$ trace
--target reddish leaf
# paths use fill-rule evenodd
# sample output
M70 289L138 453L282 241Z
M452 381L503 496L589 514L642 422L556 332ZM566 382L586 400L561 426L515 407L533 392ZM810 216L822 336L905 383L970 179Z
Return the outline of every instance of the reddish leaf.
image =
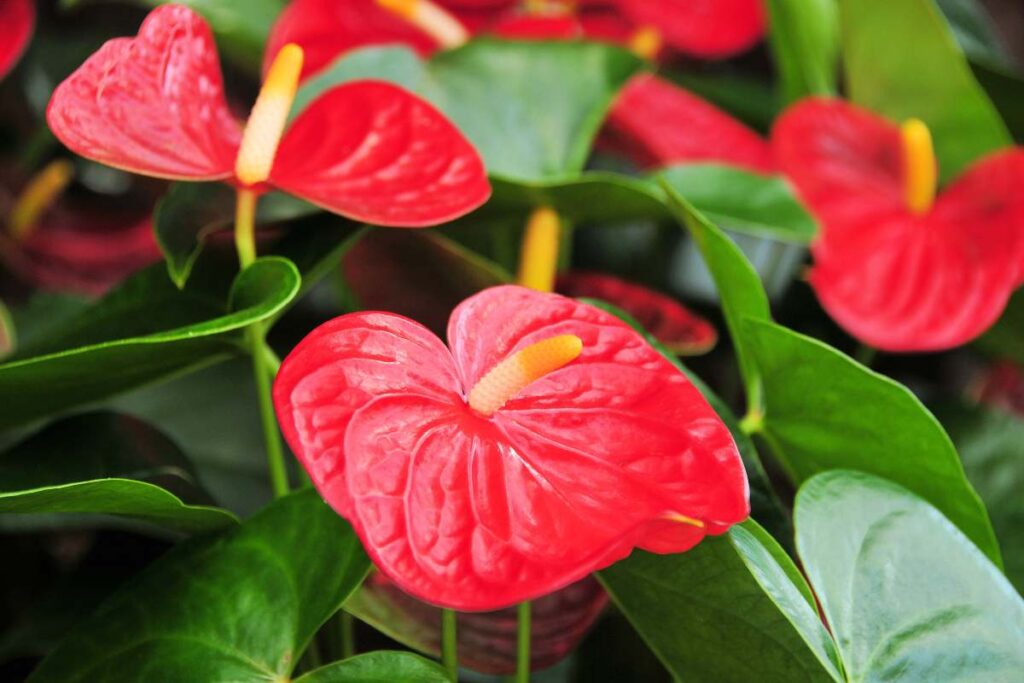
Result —
M1024 368L1010 361L999 361L985 369L974 391L978 401L984 404L994 406L1024 416Z
M232 175L241 131L230 114L225 101L218 57L209 27L195 12L180 5L164 5L150 12L135 39L119 38L107 42L55 90L47 111L47 121L57 137L74 152L107 165L151 176L193 180L225 179Z
M723 162L756 172L771 173L774 166L769 144L753 131L712 105L681 88L650 74L633 77L621 92L613 106L603 132L603 144L624 154L641 166L654 167L683 162Z
M397 44L409 46L422 55L430 55L437 47L436 41L408 22L380 6L376 0L293 0L281 13L271 30L265 51L263 69L265 74L271 61L286 43L296 43L304 49L303 78L315 73L346 52L362 47L374 45Z
M6 266L27 282L43 289L74 292L94 296L101 295L135 271L161 259L148 216L142 219L118 211L98 213L58 206L48 212L26 241L19 243L6 237L0 238L0 254Z
M599 299L612 304L637 319L641 326L673 352L683 355L696 355L709 351L717 341L717 332L711 324L670 297L642 286L605 274L574 271L561 274L558 279L556 288L558 292L573 297L587 297Z
M714 58L726 57L749 49L759 41L765 32L766 18L762 0L662 0L655 2L648 0L615 0L615 4L638 26L650 25L658 29L667 43L677 50L696 56Z
M1019 284L1024 256L1024 199L1018 190L1024 183L1024 150L1016 149L996 153L978 162L938 196L931 210L916 216L904 204L900 137L894 124L843 102L812 99L793 106L777 123L772 136L778 162L824 225L813 251L816 262L809 279L824 307L844 328L864 342L889 351L930 351L956 347L978 336L998 318L1014 288Z
M320 326L286 358L274 388L275 402L285 435L325 499L351 521L377 565L404 590L431 603L464 610L496 609L552 592L626 556L634 546L665 553L692 548L706 533L719 534L748 515L746 476L730 434L694 386L627 325L604 311L563 297L509 286L488 289L459 305L449 322L450 355L426 329L395 315L357 312ZM561 334L574 334L584 342L581 357L529 385L489 418L470 410L464 398L484 373L511 354L531 344ZM701 526L665 520L674 514L697 520Z
M608 600L607 595L594 578L587 578L531 602L531 669L538 670L553 666L573 651L600 615ZM413 640L416 645L435 655L440 653L440 610L404 593L384 575L377 573L368 578L358 595L352 599L361 608L355 611L361 616L368 612L376 618L385 619L389 630L403 642ZM517 660L517 613L515 607L496 611L458 614L456 634L460 664L478 672L500 675L515 673Z
M35 8L33 0L3 0L0 4L0 80L4 77L16 64L31 39L35 18Z
M335 87L309 105L284 134L270 177L271 184L338 214L379 225L402 227L422 227L454 219L483 204L491 193L482 161L474 148L450 122L431 105L394 85L373 81L359 81Z

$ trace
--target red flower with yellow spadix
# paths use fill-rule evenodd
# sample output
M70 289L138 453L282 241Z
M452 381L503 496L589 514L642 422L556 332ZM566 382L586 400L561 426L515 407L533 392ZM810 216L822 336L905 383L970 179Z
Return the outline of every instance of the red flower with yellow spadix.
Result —
M745 519L749 513L747 480L732 436L696 388L633 329L609 313L572 299L515 286L500 286L476 294L454 309L447 328L450 349L419 323L389 313L363 312L341 316L315 329L286 357L274 386L274 402L283 433L322 496L352 524L377 566L405 592L438 606L471 611L497 609L552 592L621 559L637 547L660 553L681 552Z
M999 318L1011 293L1024 281L1024 149L1000 150L974 163L937 195L937 167L927 126L914 118L899 125L843 101L812 98L793 105L776 123L772 136L777 162L822 223L823 229L812 248L815 263L808 278L824 308L843 328L866 344L888 351L935 351L956 347L977 337Z
M35 20L35 6L33 0L3 0L0 4L0 78L4 77L17 63L30 41Z
M661 41L678 51L694 56L710 58L724 58L752 48L764 35L767 21L762 0L613 0L612 4L639 28L648 30Z
M335 213L377 225L416 227L438 224L466 213L486 201L490 191L481 159L474 148L442 114L423 100L395 86L377 81L359 81L334 87L312 103L285 128L303 61L302 48L287 44L277 55L243 132L226 106L218 57L209 27L197 14L184 6L164 5L150 12L136 37L109 40L54 91L46 118L55 135L74 152L101 163L145 175L183 180L225 180L253 198L273 186Z

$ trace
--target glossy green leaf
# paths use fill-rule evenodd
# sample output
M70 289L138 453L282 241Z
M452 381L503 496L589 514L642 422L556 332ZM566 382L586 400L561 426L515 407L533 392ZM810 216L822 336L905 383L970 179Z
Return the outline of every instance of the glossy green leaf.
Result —
M795 515L798 547L803 564L840 649L848 678L853 681L1019 681L1024 667L1024 603L995 565L936 509L897 484L863 473L839 470L818 475L805 483L797 495Z
M784 101L790 103L809 95L834 95L837 89L839 38L838 7L835 0L768 0L767 5L770 17L770 44L780 81Z
M183 499L197 503L209 501L199 488L194 472L175 444L157 430L135 419L112 413L92 413L79 415L53 423L0 455L0 513L98 513L139 520L180 532L204 532L233 525L237 520L231 513L206 505L184 503Z
M944 19L932 0L840 0L843 51L848 93L853 102L897 121L915 117L923 120L932 130L942 178L947 180L959 174L967 164L986 153L1011 144L1011 137L991 101L975 80L968 64ZM900 36L913 36L913 49L909 49Z
M77 626L28 679L33 683L111 683L147 681L231 681L237 683L288 680L301 654L318 628L362 581L370 565L352 529L310 489L284 497L232 531L182 543L105 601L93 616Z
M833 646L815 612L810 592L792 561L757 524L749 521L722 536L707 538L692 550L679 554L657 555L637 550L629 557L597 574L619 607L673 675L679 680L714 681L723 683L757 681L786 683L839 680Z
M210 25L225 56L252 72L258 72L263 55L263 48L272 25L285 5L284 0L247 0L241 3L234 0L174 0L180 4L187 5L204 17ZM165 0L134 0L152 7L165 3Z
M248 357L239 357L154 385L146 386L117 396L108 403L112 409L135 416L160 429L186 452L204 484L220 505L242 516L250 516L272 499L272 493L268 481L265 449L251 362Z
M1024 419L1017 415L986 407L973 405L943 405L937 409L936 414L950 435L959 452L968 478L977 490L987 508L1002 549L1006 574L1019 591L1024 591L1024 498L1021 494L1024 489Z
M405 652L376 651L357 656L322 667L295 679L295 683L450 683L452 680L443 668L436 663L414 654Z
M747 394L747 403L751 410L757 410L761 402L761 384L760 373L753 359L745 337L741 330L742 320L746 318L769 320L770 314L768 299L757 273L736 245L720 230L705 218L669 184L663 181L663 186L668 195L668 201L681 225L686 228L700 251L716 285L721 301L723 311L736 351Z
M799 483L820 472L833 469L856 469L883 477L900 484L934 504L995 562L1000 562L1000 552L986 510L966 478L954 446L936 419L906 387L866 368L822 342L763 320L746 320L742 333L763 380L765 408L760 431L794 482Z
M817 231L816 221L798 199L792 186L781 176L766 176L719 164L689 164L670 167L660 173L660 177L707 219L720 228L767 237L786 242L806 243L813 239Z
M514 42L480 38L458 49L442 52L423 64L406 48L368 48L343 57L301 87L293 111L297 112L331 86L358 78L374 78L392 81L422 95L440 108L478 148L490 174L508 179L531 181L574 176L584 167L595 136L618 89L643 66L640 60L623 49L603 44L568 41L546 42Z
M222 268L211 274L211 278L179 291L168 278L162 265L153 266L131 279L71 321L60 333L49 337L44 345L35 347L36 356L14 360L0 366L0 429L22 424L112 396L124 391L225 357L236 350L240 330L250 324L271 317L289 303L299 291L300 275L294 264L284 258L261 258L239 276L226 292Z

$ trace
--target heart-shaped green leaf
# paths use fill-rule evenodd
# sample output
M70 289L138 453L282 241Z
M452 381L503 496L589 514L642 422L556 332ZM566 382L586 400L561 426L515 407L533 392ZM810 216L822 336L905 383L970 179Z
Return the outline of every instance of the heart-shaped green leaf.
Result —
M104 602L94 615L80 624L41 664L29 679L32 683L175 681L216 681L251 682L286 681L314 633L362 581L370 565L352 529L310 489L281 499L238 527L221 534L194 539L175 548Z
M674 676L681 680L705 680L725 683L755 681L789 683L800 681L840 681L840 666L830 637L817 617L811 592L788 556L761 527L749 521L720 537L708 537L686 554L656 555L637 550L628 558L597 574L620 608Z
M1024 668L1024 603L995 565L937 510L899 485L861 472L835 471L814 476L800 488L795 506L796 540L802 562L837 642L849 681L1018 681Z
M991 101L976 81L945 20L932 0L840 0L843 54L848 92L853 102L897 121L913 117L923 120L932 130L942 179L948 180L958 175L967 164L986 153L1013 143L1009 134ZM903 42L891 39L895 35L913 36L914 50L907 50Z
M221 268L180 292L167 277L162 264L154 266L127 281L115 291L76 317L60 332L33 349L38 355L0 364L0 428L11 427L112 396L117 393L226 356L235 351L239 329L268 318L284 308L298 294L301 278L294 264L284 258L261 258L237 277L228 292ZM236 304L233 310L224 302L229 299Z
M405 652L377 651L357 656L322 667L295 679L295 683L451 683L452 680L444 669L436 663L414 654Z
M779 75L784 102L790 103L809 95L833 95L836 91L839 50L839 33L838 10L835 0L768 0L767 4L770 15L770 45Z
M0 513L97 513L135 519L180 532L204 532L232 525L238 520L227 511L205 505L209 498L199 489L192 467L167 437L139 420L114 413L81 414L54 423L0 455Z
M820 472L832 469L855 469L885 477L900 484L934 504L995 562L1000 562L999 548L984 506L968 482L953 444L936 419L906 387L866 368L826 344L763 320L745 320L742 334L762 377L765 407L760 431L794 482L799 483Z
M721 228L794 243L806 243L813 239L817 231L817 222L798 200L792 186L781 176L766 176L719 164L689 164L670 167L660 173L660 178L670 186L713 224Z
M372 78L392 81L422 95L441 109L478 148L490 174L508 179L531 181L575 176L583 168L595 136L618 89L643 65L639 59L624 50L607 44L562 41L552 42L511 42L492 39L477 39L458 49L442 52L423 64L406 48L369 48L348 54L305 83L297 95L293 116L323 92L340 83L356 79Z

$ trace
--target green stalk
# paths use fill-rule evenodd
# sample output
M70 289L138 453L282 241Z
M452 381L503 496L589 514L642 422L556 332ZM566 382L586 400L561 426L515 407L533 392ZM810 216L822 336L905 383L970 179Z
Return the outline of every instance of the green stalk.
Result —
M448 609L442 609L441 615L442 621L442 663L453 681L458 681L458 666L456 636L456 611Z
M268 461L268 470L274 497L280 497L288 493L289 487L285 460L271 397L271 379L276 370L273 366L272 358L268 357L264 325L260 322L255 322L244 331L253 364L253 370ZM245 269L254 262L256 257L255 234L255 212L257 195L250 190L238 190L237 195L235 232L235 241L241 269Z
M516 683L529 683L531 670L531 604L528 600L518 604L517 666Z

